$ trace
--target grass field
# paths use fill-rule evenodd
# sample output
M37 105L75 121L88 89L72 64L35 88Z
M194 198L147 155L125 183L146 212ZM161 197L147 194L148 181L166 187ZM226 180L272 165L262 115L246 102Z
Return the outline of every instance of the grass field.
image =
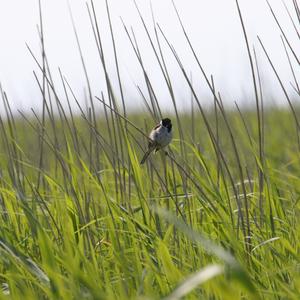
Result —
M148 132L165 113L161 109L145 70L144 75L149 94L145 98L147 113L128 112L122 99L116 99L114 91L123 85L113 87L107 75L107 98L90 96L86 108L77 103L78 114L69 106L61 105L70 99L77 100L66 80L61 76L65 89L65 100L58 97L47 64L47 58L44 54L39 65L42 79L37 79L43 100L42 113L13 114L5 92L0 93L6 110L0 114L0 279L2 286L1 299L182 299L300 299L300 203L299 108L287 97L287 106L281 109L265 105L260 88L261 84L254 54L248 50L253 77L254 97L253 109L225 107L211 80L203 73L212 92L212 105L209 109L202 106L184 67L173 48L174 55L191 91L190 108L183 113L178 111L167 69L164 65L162 53L156 53L173 102L172 113L167 114L173 121L174 137L166 155L159 152L141 166L139 162L146 148ZM97 20L91 8L91 15L100 56L105 67L101 38L97 34ZM95 109L95 103L102 106L101 112ZM142 70L144 64L136 51Z

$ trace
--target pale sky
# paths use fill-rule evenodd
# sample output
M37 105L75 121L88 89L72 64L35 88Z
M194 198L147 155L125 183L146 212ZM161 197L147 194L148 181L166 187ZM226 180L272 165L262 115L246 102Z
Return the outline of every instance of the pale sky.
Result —
M247 104L254 102L250 69L245 45L236 7L235 0L174 0L197 54L208 75L214 74L216 86L227 103L239 102L244 104L247 97ZM27 109L40 106L42 98L32 72L34 70L42 77L26 47L25 42L30 46L39 59L41 58L37 28L39 21L38 0L0 0L0 34L1 40L0 63L0 81L14 108ZM136 85L140 85L147 95L141 71L120 20L121 17L128 28L132 27L136 35L149 77L152 81L160 103L167 108L171 105L170 97L132 0L108 0L112 19L126 101L129 106L143 108ZM67 0L41 0L43 13L46 51L57 89L62 92L58 74L59 67L83 103L83 95L86 84L69 12ZM239 0L251 46L256 48L263 79L264 93L273 95L278 103L286 103L277 81L258 43L257 34L261 38L291 96L297 100L296 95L290 87L292 76L280 37L280 33L264 0ZM151 0L155 18L178 53L187 71L192 73L194 85L202 100L210 101L210 95L183 35L170 0ZM102 69L87 12L86 1L69 0L92 87L92 93L99 96L105 85ZM104 0L94 0L109 71L117 93L118 90L109 30ZM190 104L190 92L180 70L161 37L164 52L178 102L183 107ZM282 0L269 0L297 54L300 53L300 43L286 12ZM153 38L150 1L144 0L136 0ZM292 7L292 0L284 0L292 13L293 19L297 22ZM299 78L299 66L292 58L297 78Z

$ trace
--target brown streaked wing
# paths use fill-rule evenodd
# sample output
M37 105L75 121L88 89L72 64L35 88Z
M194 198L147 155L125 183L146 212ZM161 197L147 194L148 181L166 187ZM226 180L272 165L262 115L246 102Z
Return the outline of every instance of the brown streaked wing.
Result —
M158 129L161 125L159 122L153 129L154 130Z

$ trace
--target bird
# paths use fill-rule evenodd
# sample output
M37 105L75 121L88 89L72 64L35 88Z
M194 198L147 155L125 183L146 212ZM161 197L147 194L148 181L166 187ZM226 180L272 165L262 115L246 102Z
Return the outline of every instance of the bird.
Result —
M141 164L143 164L151 153L151 152L155 151L155 153L161 149L165 147L171 142L172 138L172 124L170 119L168 118L163 118L160 122L160 123L155 126L150 133L149 136L148 150L145 153L140 163Z

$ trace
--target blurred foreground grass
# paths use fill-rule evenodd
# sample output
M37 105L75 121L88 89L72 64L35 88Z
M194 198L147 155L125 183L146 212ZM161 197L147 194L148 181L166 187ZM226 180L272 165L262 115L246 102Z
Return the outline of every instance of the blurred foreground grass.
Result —
M169 299L177 299L188 293L188 299L298 299L300 295L299 252L299 210L300 174L299 153L293 120L289 111L272 109L264 112L263 160L258 158L256 113L249 111L239 112L229 111L227 117L233 141L221 117L213 111L207 111L206 115L222 154L217 152L200 116L179 115L184 140L179 140L177 119L172 116L175 135L168 156L157 154L152 156L147 164L140 166L139 161L147 142L143 135L117 115L100 115L93 124L85 117L46 119L9 117L1 122L0 239L1 258L0 263L3 292L0 298L25 299L156 299L169 296ZM142 114L129 115L129 120L146 133L155 121ZM263 176L260 184L260 170Z

